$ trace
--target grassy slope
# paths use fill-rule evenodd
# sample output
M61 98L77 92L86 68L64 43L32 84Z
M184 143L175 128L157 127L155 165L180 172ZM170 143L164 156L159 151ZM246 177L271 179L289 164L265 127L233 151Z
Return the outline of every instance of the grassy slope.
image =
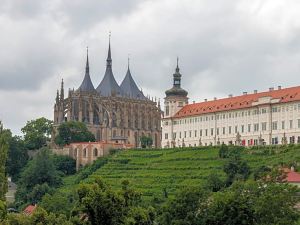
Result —
M162 195L164 187L171 196L177 188L185 185L194 186L198 186L204 183L207 176L211 173L218 173L222 178L226 177L222 170L226 159L220 159L218 156L218 149L214 148L204 148L200 149L192 149L144 150L129 150L120 152L108 157L108 162L82 181L87 182L96 176L100 176L114 188L120 187L122 179L128 179L133 187L141 191L145 199L150 199L154 196L158 197ZM260 166L264 165L271 166L281 164L287 164L300 161L300 147L295 147L289 148L286 147L273 150L275 154L259 154L264 150L247 150L242 154L242 158L246 160L253 171ZM75 188L80 173L66 178L64 180L65 185L59 189L63 192L69 192Z

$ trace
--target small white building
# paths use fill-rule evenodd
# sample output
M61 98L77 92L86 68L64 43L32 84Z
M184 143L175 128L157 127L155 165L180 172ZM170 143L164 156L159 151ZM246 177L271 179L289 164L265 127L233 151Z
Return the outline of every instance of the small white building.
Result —
M188 94L185 90L181 88L181 75L177 64L176 73L173 75L174 79L173 87L166 91L164 116L162 120L162 147L173 147L192 146L226 144L232 144L248 146L260 145L300 143L300 86L287 88L278 87L277 89L271 88L267 91L258 93L256 89L253 93L244 92L241 96L235 96L230 95L226 98L209 100L203 102L188 104Z

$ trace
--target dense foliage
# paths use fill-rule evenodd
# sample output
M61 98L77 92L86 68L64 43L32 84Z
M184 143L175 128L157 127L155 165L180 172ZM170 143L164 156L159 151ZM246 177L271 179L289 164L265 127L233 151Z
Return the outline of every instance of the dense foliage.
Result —
M49 141L52 130L53 121L47 119L43 117L35 120L28 121L25 126L21 129L24 135L24 140L26 148L31 149L29 150L39 149L44 146L46 146L47 141Z
M151 147L153 143L153 141L151 137L145 136L141 136L143 137L140 137L141 146L142 148Z
M50 151L46 148L40 150L37 154L34 159L29 162L22 173L20 178L18 182L18 189L16 195L16 202L19 206L24 204L33 203L40 201L43 195L52 191L54 187L58 187L62 183L61 174L55 167Z
M87 128L86 124L82 122L73 121L69 121L61 124L58 128L58 132L55 138L55 143L58 145L63 146L69 144L73 142L82 142L95 141L95 137Z

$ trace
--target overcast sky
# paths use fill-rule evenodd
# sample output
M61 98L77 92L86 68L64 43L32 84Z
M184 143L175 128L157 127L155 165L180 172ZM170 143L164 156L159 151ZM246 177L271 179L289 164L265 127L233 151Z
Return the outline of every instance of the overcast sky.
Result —
M109 31L111 31L113 70L116 79L120 84L126 72L128 54L130 54L131 72L138 85L145 93L163 99L165 90L171 87L173 74L176 64L176 57L179 56L179 64L182 75L182 85L189 93L190 101L202 101L206 98L224 97L229 94L238 95L245 91L251 92L255 89L262 91L280 85L284 87L300 85L300 0L140 0L5 0L1 0L0 9L0 120L16 134L20 134L20 129L29 120L44 116L53 119L53 106L57 89L59 88L61 79L65 79L65 89L78 87L83 79L86 56L86 46L89 46L91 78L96 88L100 82L105 72L105 61L107 53Z

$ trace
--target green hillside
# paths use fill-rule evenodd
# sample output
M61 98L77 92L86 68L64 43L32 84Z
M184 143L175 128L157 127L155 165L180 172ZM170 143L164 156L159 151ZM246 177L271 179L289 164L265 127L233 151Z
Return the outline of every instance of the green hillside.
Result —
M98 165L93 165L84 169L76 175L65 178L65 185L60 190L64 192L68 192L74 188L79 181L87 182L97 176L101 176L109 184L114 188L119 187L123 179L129 180L132 186L142 192L145 199L162 196L164 188L171 196L180 186L198 186L205 183L208 174L215 173L222 177L226 178L222 170L226 159L220 159L218 156L218 148L208 147L200 148L173 149L161 150L144 150L144 149L120 151L111 156L97 160ZM250 149L242 150L242 158L246 160L250 166L252 171L263 165L270 166L281 164L288 165L295 164L300 161L300 146L291 146L289 147L267 147L249 150ZM98 170L90 169L100 167Z

